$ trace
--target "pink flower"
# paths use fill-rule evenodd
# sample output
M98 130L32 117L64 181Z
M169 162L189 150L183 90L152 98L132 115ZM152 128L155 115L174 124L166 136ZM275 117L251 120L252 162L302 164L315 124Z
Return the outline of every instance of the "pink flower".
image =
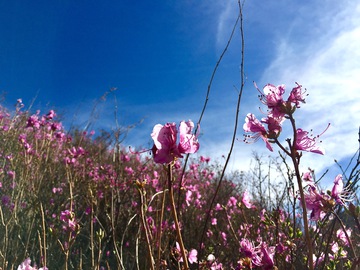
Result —
M268 139L268 134L265 128L258 119L257 120L253 113L248 113L245 119L245 123L243 126L244 131L247 132L251 132L254 134L252 135L248 135L246 136L244 141L248 143L248 139L253 139L253 141L257 141L260 137L266 143L266 147L271 151L273 151L272 147L269 142Z
M275 251L275 247L268 247L264 242L261 247L262 259L261 261L262 265L262 269L267 270L272 270L274 265L274 259Z
M56 114L54 110L50 110L46 116L46 119L49 120L53 119L56 115Z
M212 218L211 221L212 226L213 225L217 225L217 219L216 218Z
M202 162L206 162L207 164L210 160L210 157L208 157L200 156L200 161Z
M263 101L263 103L267 105L269 109L270 108L274 108L280 106L284 103L282 95L284 94L285 90L285 85L280 85L276 87L277 86L270 84L268 84L264 86L263 90L263 94L260 92L262 95L261 97Z
M347 234L350 238L352 230L350 229L346 230L346 233L341 229L338 229L336 233L337 238L343 243L347 246L349 246L349 242L347 236L345 235Z
M307 191L308 192L304 193L306 206L307 209L311 210L310 219L313 220L318 220L323 217L324 213L325 206L324 203L329 200L329 196L323 193L318 191L315 185L310 185L312 186L309 186Z
M192 134L192 131L194 127L194 123L190 120L186 122L184 121L181 122L179 127L180 137L180 142L178 146L180 154L181 153L193 153L197 152L199 148L198 135L197 135L199 130L198 130L196 135Z
M277 138L282 130L282 122L283 122L285 118L281 116L279 117L273 117L275 116L271 113L269 113L267 118L264 118L260 121L263 123L267 124L268 129L267 133L269 138Z
M289 102L294 103L297 108L301 107L300 106L299 104L300 102L305 103L304 95L306 91L302 91L302 86L300 84L296 83L297 86L293 88L289 96L288 101Z
M254 244L247 239L243 238L240 242L240 253L241 253L246 257L250 258L253 264L257 266L261 266L261 259L259 255L260 249L259 251L258 247L255 247Z
M285 85L273 86L275 85L269 84L265 85L262 92L256 87L260 93L260 99L263 104L267 105L273 115L277 117L280 116L284 116L284 114L288 114L292 113L295 109L292 104L294 104L296 108L300 108L300 102L305 103L304 95L306 91L302 91L302 86L296 82L296 86L292 90L286 102L283 99L283 95L285 92Z
M191 133L194 127L193 122L189 120L188 122L182 121L179 126L180 140L179 144L176 143L177 139L177 135L178 131L175 123L168 123L164 125L158 124L154 126L151 136L154 142L152 150L154 157L154 161L157 163L169 163L173 161L177 158L181 158L183 154L193 153L197 152L199 148L199 144L197 139L199 135Z
M318 256L317 257L314 253L313 256L313 261L314 267L315 267L323 262L325 258L325 254L323 252Z
M220 234L225 244L227 241L227 234L225 232L221 232Z
M314 137L311 138L307 135L310 133L299 128L296 132L296 138L295 149L298 150L306 151L320 154L324 155L325 152L321 147L317 146L316 138L318 138L318 135L315 139Z
M188 260L190 264L197 263L197 257L198 253L197 250L193 249L188 253ZM175 249L177 254L179 255L178 260L179 262L183 262L183 257L181 255L181 251L180 246L178 242L175 243L176 245Z
M134 172L134 170L130 167L126 166L124 169L124 170L128 175L132 175Z
M342 179L342 175L339 174L335 179L334 181L334 185L331 192L331 196L338 202L341 204L343 204L342 200L341 200L340 196L342 192L344 187Z
M235 197L231 196L228 201L227 206L230 207L235 207L237 204L237 199Z
M354 196L353 192L347 188L345 188L342 179L342 175L338 175L334 181L334 185L331 192L326 193L318 189L318 188L314 182L310 182L310 183L304 193L306 206L307 209L311 210L311 214L310 216L312 220L318 220L323 217L326 212L337 204L344 205L346 201L352 200Z
M344 186L341 173L338 175L337 175L334 181L334 185L331 192L331 196L336 202L337 203L344 206L346 201L350 201L353 199L353 195L354 196L352 191L346 188L344 188Z
M193 249L191 249L188 255L188 259L190 264L197 263L197 257L198 253L197 250Z
M190 203L192 195L192 191L191 190L187 190L186 193L185 197L185 201L188 207L190 204Z
M68 211L70 210L64 210L66 211L61 211L60 216L60 220L64 222L63 227L63 228L66 232L67 229L74 232L78 227L78 225L75 219L75 217L74 212Z
M265 216L266 212L266 209L262 209L260 212L260 219L261 221L265 221L266 219L266 214Z
M313 182L312 172L310 171L308 171L304 173L302 177L303 179L304 180L308 182Z
M31 266L31 262L30 258L25 259L18 267L17 270L37 270L37 266L36 268L35 266L33 267ZM39 268L38 270L48 270L47 267L42 267L44 268Z
M29 127L34 127L35 129L39 129L40 127L40 123L38 117L38 115L33 115L29 117L27 121L27 127L26 125L27 129Z
M15 171L8 171L7 173L9 177L13 180L14 180L16 175Z
M154 141L154 145L152 150L154 157L154 161L157 163L169 163L173 161L176 157L182 157L180 153L176 144L177 134L176 123L168 123L164 125L158 124L154 126L151 136Z
M315 188L316 188L316 185L313 179L313 170L312 172L309 168L309 171L305 172L302 176L302 178L305 182L307 187L308 186L311 186Z
M249 209L252 208L253 205L251 204L249 194L246 190L243 194L242 201L242 202L245 206L245 207Z

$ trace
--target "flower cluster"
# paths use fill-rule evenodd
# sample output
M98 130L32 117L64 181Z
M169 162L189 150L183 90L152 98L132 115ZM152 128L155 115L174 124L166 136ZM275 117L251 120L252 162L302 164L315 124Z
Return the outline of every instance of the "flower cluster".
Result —
M181 157L188 153L194 153L199 150L198 134L191 121L184 121L177 125L170 123L155 126L152 135L154 142L154 161L151 157L140 158L140 154L129 151L124 147L115 148L111 142L81 131L67 132L57 120L54 110L46 114L21 112L22 104L19 100L15 117L0 106L0 170L0 204L2 211L2 218L8 229L0 231L0 253L7 255L0 259L0 269L28 270L64 267L80 269L114 269L128 265L143 269L148 269L153 260L155 269L185 269L188 262L188 269L216 270L227 269L310 269L310 255L305 254L306 250L304 218L299 215L306 207L313 221L309 227L312 246L313 269L349 269L358 263L360 206L347 203L356 195L348 188L356 189L356 182L349 176L338 175L328 191L322 191L312 178L313 170L299 177L305 188L298 188L305 193L303 209L297 208L297 198L285 194L295 194L295 188L285 184L273 185L272 178L260 166L238 174L226 174L211 210L209 206L217 187L223 167L208 157L200 156L191 160L184 170L181 165ZM304 93L298 84L287 99L283 99L284 87L267 85L261 98L269 110L266 118L258 121L253 114L246 119L250 130L271 147L283 127L283 121L291 119L291 111L300 107ZM320 152L315 139L305 130L293 128L295 134L290 150ZM177 229L173 218L168 186L163 182L170 179L177 203L179 231L183 238L183 247L175 234ZM155 163L170 164L171 179L162 173L163 167ZM144 231L148 232L148 239L137 234ZM269 181L259 181L259 175L267 177ZM331 215L328 219L319 220L327 213ZM288 168L287 174L293 176L295 172ZM37 265L25 257L36 260ZM151 253L148 257L137 255ZM349 211L337 211L348 207ZM117 250L121 250L123 256L119 256ZM143 215L144 222L139 218L139 214ZM343 227L338 219L343 220ZM206 219L208 223L204 230Z
M266 243L262 242L259 246L255 246L252 242L247 239L243 238L240 243L240 253L244 257L239 260L237 269L253 269L253 267L260 267L263 269L273 269L274 263L275 247L268 247Z
M198 136L199 128L196 134L192 134L194 127L194 122L190 121L181 121L179 128L180 137L180 141L177 145L177 136L178 130L175 123L168 123L164 125L158 124L154 126L151 136L154 142L152 150L153 155L155 163L160 163L167 164L172 162L177 158L181 158L183 154L193 153L197 152L199 148Z
M247 114L243 128L245 132L253 134L249 135L245 135L244 141L248 143L252 141L256 141L260 138L266 143L266 147L271 151L274 151L270 143L276 142L282 130L282 123L288 118L292 119L292 115L298 107L300 109L300 103L305 103L305 99L304 96L306 91L303 91L300 84L296 83L296 86L291 91L287 100L284 100L283 95L285 92L285 86L283 85L275 86L271 84L265 85L262 92L256 87L260 93L259 97L262 103L267 106L267 116L259 120L251 113ZM319 147L316 140L320 135L315 137L308 137L309 132L300 129L296 129L296 138L294 144L296 150L302 151L306 151L320 154L324 154L324 150ZM263 125L266 124L267 128Z
M187 257L188 255L188 260L190 264L197 263L198 261L197 257L198 253L196 249L191 249L189 253L188 251ZM183 257L181 256L181 252L179 243L177 242L176 241L176 245L174 249L174 256L177 258L178 262L183 262Z
M68 231L74 232L78 230L79 228L79 226L75 218L75 216L74 212L67 210L63 211L62 211L60 215L60 219L63 223L63 230L65 231L69 230Z
M331 211L335 205L345 205L346 202L351 200L353 196L352 192L346 188L344 188L342 177L340 174L335 177L334 184L331 191L325 192L321 190L312 180L312 178L306 178L308 184L306 188L305 196L306 208L311 211L310 218L312 220L318 220L323 218L327 212ZM303 175L307 177L308 173Z
M31 262L30 258L25 259L18 267L17 270L48 270L48 268L46 267L42 267L38 269L36 266L31 266Z

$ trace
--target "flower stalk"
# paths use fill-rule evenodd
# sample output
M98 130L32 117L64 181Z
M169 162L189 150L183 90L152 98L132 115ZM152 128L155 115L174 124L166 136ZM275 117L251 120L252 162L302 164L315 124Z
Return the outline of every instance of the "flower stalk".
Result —
M186 253L182 237L179 223L175 204L173 187L172 164L168 164L168 182L169 196L171 208L171 210L173 217L177 235L177 239L180 247L181 255L183 259L184 265L184 269L187 270L189 269Z
M297 135L297 129L296 131L295 121L292 115L290 113L289 118L294 132L292 146L289 140L290 148L291 149L290 156L292 160L294 166L295 172L296 177L300 194L301 203L303 211L302 210L303 217L305 236L306 243L308 248L308 266L310 270L314 270L313 257L313 251L312 242L310 236L308 220L306 203L305 198L304 192L302 184L302 181L299 169L300 157L299 153L296 149Z

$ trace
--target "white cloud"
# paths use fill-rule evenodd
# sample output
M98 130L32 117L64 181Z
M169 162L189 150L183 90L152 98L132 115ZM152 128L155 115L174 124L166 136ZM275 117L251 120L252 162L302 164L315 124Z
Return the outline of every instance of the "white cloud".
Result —
M264 73L262 81L277 83L285 83L290 90L296 80L308 89L307 103L297 112L298 122L304 129L313 129L315 134L320 133L330 121L331 127L323 136L323 145L326 149L327 154L323 158L308 155L307 165L312 165L321 170L333 164L333 160L346 158L352 155L358 147L357 134L360 123L360 91L358 87L358 77L360 73L360 49L359 45L360 39L360 4L355 2L350 5L339 3L335 5L332 1L327 1L328 7L321 6L323 13L318 10L314 10L315 21L310 22L304 21L297 21L298 27L315 27L324 35L314 36L310 39L292 35L282 39L273 63Z
M314 135L321 133L330 122L331 126L321 138L323 146L326 150L326 155L322 156L311 153L304 153L301 168L305 171L309 166L319 172L334 165L334 159L341 160L353 155L358 147L357 134L360 123L360 91L357 87L360 70L360 45L360 4L354 1L337 2L333 0L302 4L294 4L285 0L259 7L256 3L245 3L245 30L249 25L256 28L248 29L248 38L262 44L268 44L268 51L277 46L270 65L263 73L262 78L257 82L278 84L285 83L289 91L296 81L308 89L307 103L302 106L296 113L297 123L302 129L313 130ZM232 131L234 111L229 104L223 108L208 109L203 123L206 132L202 140L201 152L217 158L227 154L229 149ZM249 168L251 154L254 150L265 155L270 154L261 140L252 145L246 145L241 142L243 118L249 108L256 108L260 105L256 99L243 96L237 139L231 162L231 169L245 170ZM218 27L216 37L216 44L218 49L222 49L226 43L238 11L236 1L225 1L219 8ZM329 175L329 181L333 181L332 176L338 172L331 171ZM256 57L256 55L246 55L247 59ZM283 139L292 134L284 132ZM258 49L263 51L267 47L263 45ZM252 86L248 83L246 87L248 91ZM260 27L261 33L257 32L256 27ZM261 117L260 113L250 110ZM266 32L266 39L261 35ZM256 79L250 74L250 79ZM255 91L250 95L256 95Z
M264 72L258 83L285 83L290 90L296 80L308 89L309 96L305 105L297 113L298 124L305 129L313 129L315 135L323 131L329 121L332 125L322 138L327 154L323 156L304 152L304 170L308 166L321 170L332 164L334 158L341 159L353 154L357 146L357 129L360 124L360 109L357 103L360 99L360 92L357 88L357 77L360 72L360 47L358 46L360 39L360 4L340 3L334 5L334 0L324 1L328 4L305 4L297 10L293 5L285 17L279 16L289 3L283 0L267 8L272 12L278 11L278 14L272 15L267 30L267 40L255 31L249 31L249 39L256 39L259 43L270 44L278 46L271 65ZM223 85L237 83L238 77L234 78L235 82L230 82L218 73L215 79L207 109L204 116L201 129L204 135L200 138L200 154L218 158L228 153L232 136L237 93ZM203 100L203 95L198 93L195 101L190 104L188 100L177 100L167 104L152 104L148 106L136 106L121 108L129 114L145 111L147 119L141 126L134 129L126 142L132 145L146 147L151 143L150 133L154 124L169 121L177 121L191 119L196 122L200 113ZM261 140L252 145L242 144L242 125L247 111L257 113L257 109L260 104L256 98L257 93L248 81L245 93L241 107L237 139L228 170L245 170L249 168L252 152L257 151L265 155L270 154ZM218 27L216 33L216 44L218 49L223 49L235 21L238 10L236 1L222 1L218 6ZM249 2L249 9L245 3L244 15L247 19L244 23L252 21L259 6ZM258 16L263 17L267 14L264 4ZM228 63L224 60L221 64L219 70ZM233 47L238 54L237 44L235 43ZM250 80L256 79L249 74ZM266 29L263 21L262 30ZM323 9L315 9L316 5ZM248 59L257 55L249 55ZM265 45L259 49L264 50Z
M231 32L234 24L237 18L238 10L237 6L235 2L236 1L220 1L219 10L221 10L220 14L219 14L217 31L216 36L216 44L219 49L223 49L223 48L227 42Z

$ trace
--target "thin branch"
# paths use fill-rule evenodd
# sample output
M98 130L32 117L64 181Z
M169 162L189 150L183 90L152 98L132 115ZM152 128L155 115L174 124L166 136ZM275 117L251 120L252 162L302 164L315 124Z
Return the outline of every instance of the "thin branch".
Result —
M207 89L207 91L203 107L196 127L194 133L196 134L201 122L207 106L208 101L210 96L210 92L212 85L212 83L214 79L217 72L217 70L225 54L226 53L235 33L236 28L238 23L240 19L240 15L239 15L234 25L231 33L227 43L218 60L216 63L211 76ZM179 191L179 195L181 190L182 183L189 157L189 154L187 154L184 160L184 164L181 176L179 182L180 180ZM178 197L178 203L177 205L179 209L180 200L180 196L179 196ZM241 65L241 69L243 69L243 62ZM243 73L241 76L243 77Z
M173 215L174 222L177 235L177 238L180 248L181 255L183 259L184 265L184 269L187 270L189 269L189 267L186 254L184 245L182 237L176 209L175 203L173 190L172 171L172 166L170 163L168 166L168 183L169 197L171 209L171 211Z
M243 19L242 10L244 2L241 5L240 0L238 2L239 10L239 14L233 28L230 38L226 47L224 51L224 54L232 38L236 28L237 24L240 22L241 47L241 54L240 77L240 89L237 102L234 127L233 135L230 148L223 169L214 195L210 204L209 209L207 213L199 244L199 258L201 258L203 250L203 246L202 244L205 234L211 211L218 193L220 189L221 184L225 174L226 169L230 159L233 149L236 138L237 130L241 99L245 82L244 69L244 52L245 46L243 26Z

